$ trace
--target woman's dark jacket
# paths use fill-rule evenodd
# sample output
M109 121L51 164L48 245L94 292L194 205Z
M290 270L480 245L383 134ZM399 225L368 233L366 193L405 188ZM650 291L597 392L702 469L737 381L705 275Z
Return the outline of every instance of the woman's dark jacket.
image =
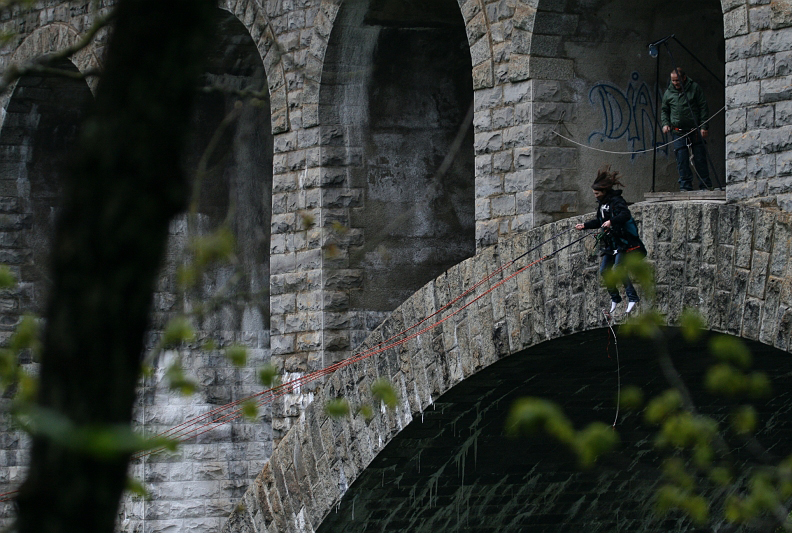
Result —
M584 223L585 229L599 229L605 221L611 220L611 228L607 229L599 240L601 255L610 255L623 252L638 251L646 255L646 250L639 236L636 224L625 201L622 196L622 191L611 189L599 202L599 206L596 213L596 217Z

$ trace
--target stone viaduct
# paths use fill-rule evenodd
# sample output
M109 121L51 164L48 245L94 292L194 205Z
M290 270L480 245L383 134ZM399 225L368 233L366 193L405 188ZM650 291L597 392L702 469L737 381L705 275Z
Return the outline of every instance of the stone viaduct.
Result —
M686 304L702 309L710 328L756 341L773 357L788 350L789 273L787 265L792 188L792 7L789 0L705 0L677 12L661 1L449 0L226 0L218 3L216 42L201 83L225 90L201 94L195 113L195 131L184 167L195 170L212 135L236 105L235 89L260 91L258 99L246 103L208 161L197 229L181 218L172 222L172 242L152 308L152 345L168 319L192 305L174 281L189 240L229 219L238 244L237 268L221 267L207 275L197 298L208 298L232 279L246 296L198 322L200 341L211 339L220 348L236 341L250 348L248 364L235 368L218 353L190 345L161 355L153 376L142 381L136 418L142 430L158 432L219 406L263 390L255 378L257 366L271 360L287 381L346 358L388 331L447 301L450 294L545 236L567 226L595 206L588 189L593 170L606 160L627 176L626 199L640 203L649 190L670 191L675 187L674 157L667 147L659 150L654 175L651 147L669 140L655 134L655 89L678 62L705 88L712 112L710 154L728 203L634 204L658 275L658 302L672 326ZM601 291L586 252L579 246L513 279L439 328L378 359L335 375L322 387L304 387L276 401L257 422L235 422L184 444L174 456L155 456L133 465L132 472L149 484L152 501L127 500L118 519L120 531L217 530L234 510L228 529L315 530L333 521L332 509L357 481L366 487L365 465L385 476L396 463L376 464L375 454L400 433L437 410L428 407L458 383L485 397L472 375L519 391L523 385L484 372L487 366L507 377L524 357L547 361L552 350L570 351L600 327ZM6 340L24 312L40 312L47 293L47 244L58 206L61 172L96 82L25 75L0 100L0 258L18 274L19 288L0 297L0 332ZM0 52L0 70L75 44L113 3L46 0L1 13L2 32L11 36ZM324 420L321 402L344 391L356 398L375 374L391 376L402 390L400 407L369 422ZM0 485L12 491L24 476L27 449L23 434L2 431ZM84 74L100 68L109 32L105 29L61 67ZM177 358L201 385L200 393L185 399L167 390L166 369ZM675 46L651 59L646 44L672 34L695 52L696 59ZM592 402L613 392L606 385L578 401ZM2 520L11 520L13 505L3 503ZM449 399L448 415L467 412ZM426 524L454 518L438 515Z

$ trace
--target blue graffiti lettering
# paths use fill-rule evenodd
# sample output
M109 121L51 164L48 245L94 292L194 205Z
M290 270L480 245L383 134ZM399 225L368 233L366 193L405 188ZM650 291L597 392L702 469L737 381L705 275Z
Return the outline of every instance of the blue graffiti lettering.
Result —
M592 132L588 138L589 143L597 136L602 143L606 140L618 140L626 136L628 143L629 150L634 151L650 149L654 144L655 124L657 120L651 91L645 82L637 83L639 78L638 72L634 72L625 92L611 83L599 83L593 86L589 93L589 99L592 105L601 107L603 121L603 127L599 130ZM667 135L657 130L660 137L656 145L661 145L667 143ZM668 147L660 149L667 155ZM631 154L633 159L638 154Z

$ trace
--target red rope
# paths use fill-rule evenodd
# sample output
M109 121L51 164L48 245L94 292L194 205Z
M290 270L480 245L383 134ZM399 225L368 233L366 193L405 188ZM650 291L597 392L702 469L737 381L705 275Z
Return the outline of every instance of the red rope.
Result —
M340 369L404 344L437 327L458 314L529 268L540 263L564 249L586 238L587 234L522 267L499 281L471 300L443 318L403 338L396 340L448 309L529 253L570 230L566 230L554 236L516 258L508 262L480 280L443 306L423 319L365 350L328 366L252 395L213 409L156 435L158 437L171 438L181 443L213 430L221 425L235 421L243 416L244 407L233 408L256 398L257 407L264 406L304 385L335 372ZM158 448L150 451L135 454L132 459L139 459L165 449ZM18 490L0 495L0 497L16 494ZM214 417L230 409L234 409L216 418ZM0 503L13 499L9 497L5 499L0 499Z

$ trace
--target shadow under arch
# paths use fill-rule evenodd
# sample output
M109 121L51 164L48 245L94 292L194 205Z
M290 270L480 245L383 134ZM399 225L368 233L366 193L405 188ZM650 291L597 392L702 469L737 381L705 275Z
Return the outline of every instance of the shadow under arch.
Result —
M654 515L655 491L661 482L661 455L653 447L656 430L643 422L643 413L622 409L615 420L620 371L621 384L639 386L649 399L670 388L661 371L654 345L649 340L618 335L619 369L615 349L607 328L579 333L540 344L499 361L451 388L385 446L315 531L320 533L378 531L476 531L480 532L567 531L644 531L691 532L699 529L679 514ZM595 421L614 426L622 442L615 451L602 457L593 469L582 469L568 449L546 433L520 438L507 437L505 427L509 409L517 399L528 396L543 398L559 404L578 430ZM768 449L788 449L791 423L788 419L791 360L786 352L748 340L755 364L753 369L766 372L776 392L770 401L755 404L759 410L757 439ZM708 354L706 338L692 344L683 340L677 329L668 332L673 363L688 385L700 413L717 419L727 428L726 418L733 403L704 391L704 372L717 360ZM750 453L735 447L735 464L751 459Z
M345 0L340 6L327 47L321 81L319 114L322 136L324 226L337 222L344 229L331 235L331 252L325 253L324 262L330 278L340 270L350 281L342 286L329 286L334 293L326 311L349 313L348 338L323 346L334 361L341 358L413 291L450 266L475 253L474 164L472 119L473 91L470 49L460 8L455 0L426 3L377 0Z
M18 80L5 109L5 118L0 135L0 149L3 153L0 167L5 201L2 209L6 217L5 238L6 257L3 262L17 270L19 284L17 305L3 316L2 327L13 327L16 323L14 317L23 312L42 313L47 299L49 280L49 247L53 236L55 220L59 209L70 154L92 97L88 84L82 80L58 76L24 76ZM71 62L65 60L54 66L70 73L80 72Z
M232 13L218 7L215 11L216 31L200 80L182 166L197 190L194 217L185 212L171 222L167 253L154 296L150 349L171 319L184 313L195 329L196 342L160 353L140 385L134 417L136 428L148 434L159 434L184 422L212 416L213 410L256 394L263 388L257 381L257 370L269 360L269 293L273 168L273 140L270 102L266 72L255 41L245 25ZM155 504L128 497L124 500L119 527L122 532L176 527L209 531L219 525L272 450L272 417L269 409L262 409L254 419L229 415L220 431L186 433L176 437L183 441L178 452L144 455L132 463L132 474L146 480L156 496ZM185 289L180 277L183 266L193 266L193 242L214 235L233 236L223 242L233 245L233 258L211 265L199 274L196 284ZM175 367L198 386L195 394L184 396L170 388L170 371ZM226 357L225 349L234 345L245 346L246 357L235 362ZM196 487L185 504L184 482ZM244 96L256 92L257 98Z

